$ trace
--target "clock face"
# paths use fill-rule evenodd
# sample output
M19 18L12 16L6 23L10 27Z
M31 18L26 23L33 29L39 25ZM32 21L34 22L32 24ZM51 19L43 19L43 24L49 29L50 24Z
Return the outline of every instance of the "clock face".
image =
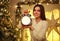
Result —
M31 21L30 17L26 16L25 16L23 17L22 17L21 21L23 25L28 25L32 22Z

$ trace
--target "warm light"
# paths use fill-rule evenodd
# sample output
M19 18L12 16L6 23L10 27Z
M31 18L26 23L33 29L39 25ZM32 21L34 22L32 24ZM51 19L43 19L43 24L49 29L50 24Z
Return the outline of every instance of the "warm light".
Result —
M8 11L6 9L3 11Z
M34 18L33 14L33 10L32 12L31 8L29 14L31 14L31 18Z
M2 5L2 2L1 3Z
M59 17L59 9L54 9L53 12L55 20L56 19Z
M59 35L53 30L52 30L49 36L48 38L47 36L47 40L50 41L59 41Z
M37 4L41 4L43 3L39 3Z
M49 3L46 4L49 5Z
M17 28L14 30L18 31L20 29Z
M21 8L24 6L20 5Z
M29 28L25 28L23 31L23 41L31 41L31 37L30 30Z
M56 32L55 30L51 30L51 32L47 38L48 41L59 41L59 36ZM57 19L59 16L59 10L57 9L55 9L51 11L48 11L44 14L46 14L46 18L51 20L51 16L52 18L51 14L52 16L52 11L54 15L54 19ZM57 28L59 28L58 26ZM59 21L59 23L60 23L60 22ZM53 27L52 26L52 28L53 28ZM48 32L47 31L47 33L48 33ZM46 36L47 36L47 35L46 34Z
M3 15L3 12L0 12L0 15Z
M15 9L16 8L19 6L15 5Z
M1 8L1 11L3 11L3 8Z
M49 12L45 12L46 18L51 20L52 11L47 11Z

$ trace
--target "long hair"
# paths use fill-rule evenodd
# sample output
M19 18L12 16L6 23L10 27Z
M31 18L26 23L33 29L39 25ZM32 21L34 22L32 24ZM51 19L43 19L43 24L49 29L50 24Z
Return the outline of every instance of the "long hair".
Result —
M39 7L40 9L40 13L41 11L40 17L42 20L46 20L45 13L44 7L41 5L38 4L34 6L33 11L34 13L35 7Z

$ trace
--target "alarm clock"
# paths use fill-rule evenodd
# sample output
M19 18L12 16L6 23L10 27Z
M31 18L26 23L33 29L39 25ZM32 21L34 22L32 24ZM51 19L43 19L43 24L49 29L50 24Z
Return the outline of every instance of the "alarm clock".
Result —
M28 16L23 16L21 20L22 25L26 25L26 26L31 24L31 18Z

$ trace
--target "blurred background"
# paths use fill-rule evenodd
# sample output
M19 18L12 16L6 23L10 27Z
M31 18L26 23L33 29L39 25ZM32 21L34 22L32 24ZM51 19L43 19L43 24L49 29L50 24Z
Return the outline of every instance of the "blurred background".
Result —
M23 12L26 8L27 9L29 10L29 14L31 14L31 18L34 18L33 13L33 9L34 5L39 4L43 5L45 9L45 15L49 24L47 25L49 25L48 28L47 32L46 33L46 39L49 41L60 41L60 0L0 0L0 41L22 41L21 38L22 40L21 36L22 37L21 35L22 31L18 26L19 22L21 18L21 14L23 14ZM29 33L29 32L28 31L28 33Z

